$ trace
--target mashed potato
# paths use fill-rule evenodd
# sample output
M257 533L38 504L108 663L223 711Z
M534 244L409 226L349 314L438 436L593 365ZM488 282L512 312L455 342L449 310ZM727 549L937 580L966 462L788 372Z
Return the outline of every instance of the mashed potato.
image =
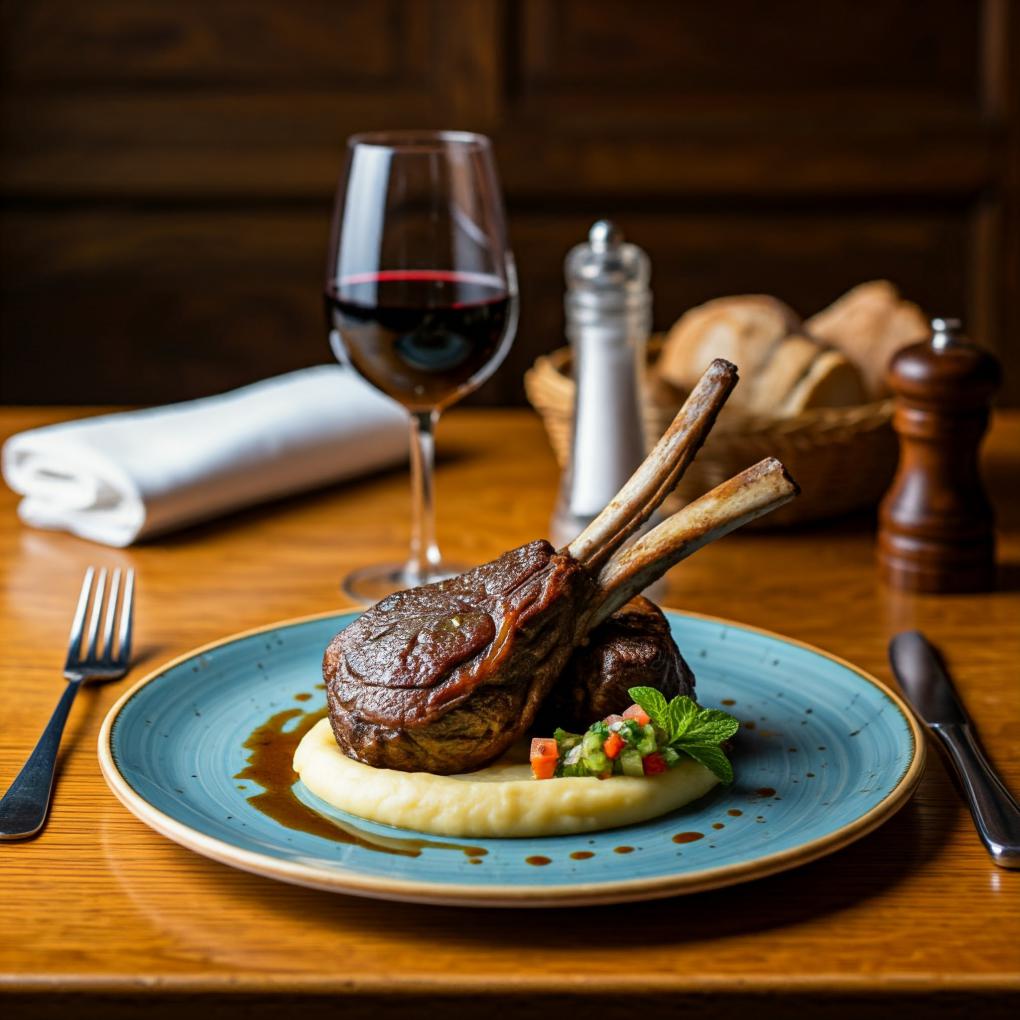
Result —
M328 721L322 719L301 741L294 756L294 767L307 789L334 807L375 822L437 835L460 837L523 837L569 834L613 828L639 822L670 812L704 795L718 783L713 773L693 760L684 760L664 774L642 777L532 779L526 760L512 755L482 770L462 775L446 776L374 768L345 757L337 745Z

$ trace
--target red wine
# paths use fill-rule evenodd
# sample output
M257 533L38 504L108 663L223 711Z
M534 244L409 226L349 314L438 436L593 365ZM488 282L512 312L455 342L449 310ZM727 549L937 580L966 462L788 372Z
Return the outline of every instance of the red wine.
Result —
M412 410L442 409L481 383L503 358L511 311L507 288L496 276L428 270L400 270L350 276L327 288L326 305L330 328L337 330L353 367L372 384Z

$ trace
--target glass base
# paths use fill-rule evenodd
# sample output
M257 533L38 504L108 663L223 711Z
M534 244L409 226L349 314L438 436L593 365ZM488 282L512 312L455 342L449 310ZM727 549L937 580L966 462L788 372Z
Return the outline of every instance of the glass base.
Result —
M341 590L351 599L364 605L373 604L392 592L450 578L464 572L468 567L462 564L444 560L430 565L425 575L409 570L407 563L373 565L356 570L347 575L341 583Z

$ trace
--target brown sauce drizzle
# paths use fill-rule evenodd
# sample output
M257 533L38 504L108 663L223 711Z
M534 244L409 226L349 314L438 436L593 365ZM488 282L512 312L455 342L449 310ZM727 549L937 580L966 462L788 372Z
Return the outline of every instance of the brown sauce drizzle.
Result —
M625 845L614 848L614 852L618 854L628 854L634 852L635 847Z
M305 702L311 699L312 694L305 692L294 695L294 700L301 702Z
M569 857L574 860L586 860L594 857L594 853L590 851L582 851L584 850L572 852Z
M419 857L424 849L454 850L465 854L473 863L488 853L484 848L455 843L374 835L347 823L325 817L301 802L292 790L299 777L292 767L293 756L300 741L326 714L325 707L308 713L298 707L276 712L264 723L254 729L243 745L248 752L248 765L233 778L253 781L263 788L263 792L246 798L252 806L286 828L373 851L408 857ZM284 731L284 727L293 719L299 720L292 729Z
M742 816L743 812L739 809L734 809L727 810L727 814L732 817L738 817Z
M673 843L682 844L691 843L704 838L704 833L691 831L679 833L673 836L672 839Z
M527 864L535 866L544 866L548 865L552 862L550 858L540 855L533 855L535 856L530 856L525 859Z

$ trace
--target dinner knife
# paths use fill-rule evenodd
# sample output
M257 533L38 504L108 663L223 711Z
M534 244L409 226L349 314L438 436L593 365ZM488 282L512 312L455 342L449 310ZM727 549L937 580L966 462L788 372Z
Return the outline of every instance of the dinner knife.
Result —
M956 693L938 652L920 631L909 631L898 634L890 643L889 656L894 674L916 713L942 744L958 776L962 790L980 836L997 866L1013 869L1020 868L1020 807L987 760L978 743L969 718Z

